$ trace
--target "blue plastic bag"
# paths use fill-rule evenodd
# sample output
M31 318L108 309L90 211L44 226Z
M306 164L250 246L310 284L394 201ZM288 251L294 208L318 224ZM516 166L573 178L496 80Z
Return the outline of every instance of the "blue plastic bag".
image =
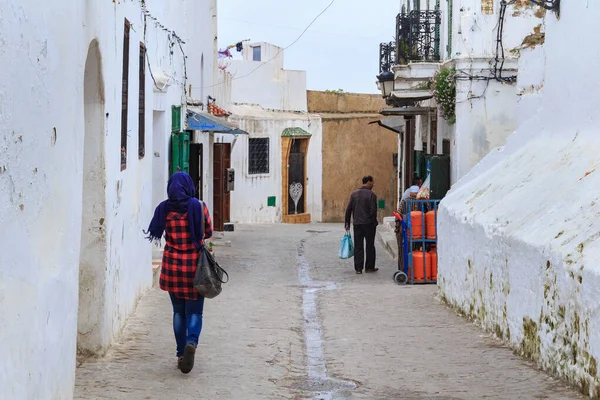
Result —
M354 248L352 238L349 232L347 232L343 238L342 237L339 253L339 258L342 259L348 259L353 257L354 255Z

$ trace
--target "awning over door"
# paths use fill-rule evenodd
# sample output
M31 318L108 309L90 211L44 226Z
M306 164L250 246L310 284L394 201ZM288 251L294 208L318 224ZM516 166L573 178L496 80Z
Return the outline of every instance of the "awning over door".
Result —
M233 124L220 117L217 117L211 114L207 113L196 107L188 107L186 121L187 130L196 130L215 133L230 134L236 135L245 134L249 134Z
M392 108L383 109L380 113L385 116L407 116L426 115L436 111L436 108L430 107L398 107Z
M313 135L312 134L301 128L297 127L292 127L294 128L287 128L283 131L281 136L284 137L310 137Z

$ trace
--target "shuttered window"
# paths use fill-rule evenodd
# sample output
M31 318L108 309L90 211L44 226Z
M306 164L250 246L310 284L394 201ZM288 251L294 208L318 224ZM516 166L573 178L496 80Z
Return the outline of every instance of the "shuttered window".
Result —
M139 60L139 118L138 127L139 147L138 154L140 159L145 156L145 90L146 82L145 67L146 49L143 43L140 43Z
M128 121L128 107L129 65L130 35L130 22L125 18L124 31L123 54L122 94L122 104L121 127L121 170L126 169L127 159L127 143Z
M249 174L269 174L269 138L249 138Z

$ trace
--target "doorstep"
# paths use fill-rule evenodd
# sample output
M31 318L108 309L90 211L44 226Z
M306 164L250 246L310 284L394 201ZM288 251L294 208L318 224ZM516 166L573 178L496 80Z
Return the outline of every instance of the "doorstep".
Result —
M391 228L390 224L383 224L378 227L377 232L377 237L379 241L387 252L392 256L394 260L398 260L398 246L396 237L395 228Z
M307 213L302 213L304 214L299 214L283 215L282 218L282 222L288 224L310 224L311 222L311 215Z

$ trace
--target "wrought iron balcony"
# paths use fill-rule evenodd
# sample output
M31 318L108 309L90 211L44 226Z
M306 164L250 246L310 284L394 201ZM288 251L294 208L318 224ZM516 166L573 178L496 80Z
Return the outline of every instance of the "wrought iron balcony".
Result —
M396 47L395 51L397 58L395 63L405 65L412 61L425 62L435 62L440 61L440 42L441 10L414 10L407 13L401 13L397 16L396 33Z
M391 71L392 66L397 63L396 56L396 42L391 42L387 43L380 43L380 65L379 72L381 73L387 71Z

